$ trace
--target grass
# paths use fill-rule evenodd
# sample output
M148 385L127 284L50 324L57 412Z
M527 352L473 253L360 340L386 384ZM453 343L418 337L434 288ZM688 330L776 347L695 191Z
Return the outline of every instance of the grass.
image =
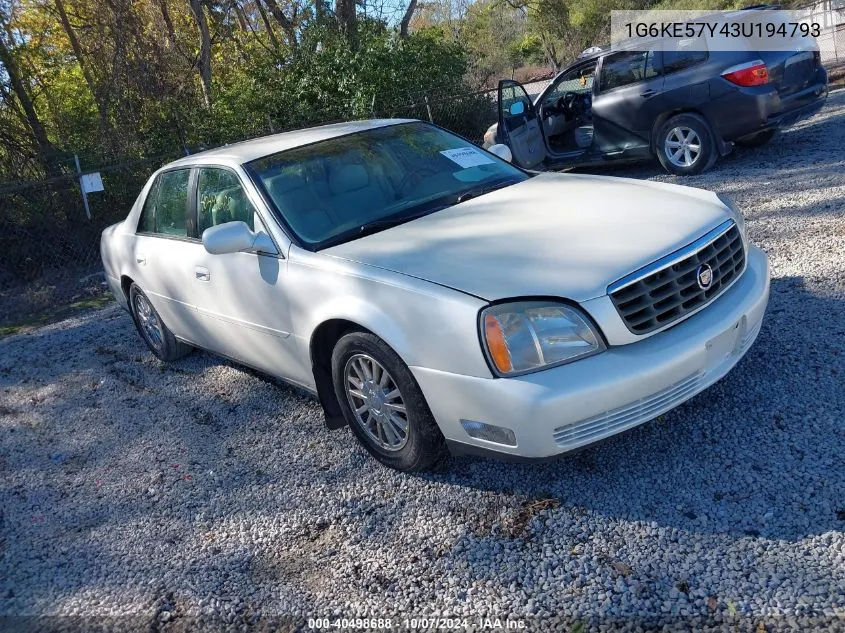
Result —
M41 313L32 315L19 322L0 326L0 338L2 338L33 329L59 321L73 315L87 311L98 309L110 304L114 300L110 294L105 293L98 296L84 299L50 309Z

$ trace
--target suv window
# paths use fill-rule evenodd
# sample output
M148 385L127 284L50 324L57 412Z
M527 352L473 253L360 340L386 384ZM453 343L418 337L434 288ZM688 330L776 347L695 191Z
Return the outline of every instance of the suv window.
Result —
M232 221L243 221L254 231L254 208L248 199L241 183L237 175L229 170L218 168L202 168L198 169L197 213L198 235L202 235L205 229Z
M696 38L692 39L680 40L672 49L666 48L663 53L663 70L665 74L677 72L696 65L702 63L707 60L708 55L704 38Z
M655 63L655 56L654 51L626 51L609 55L603 59L600 75L600 88L603 92L609 90L631 84L658 76L660 72Z
M556 84L548 94L544 101L555 101L567 92L582 93L588 93L592 91L595 75L597 62L593 62L572 69L566 72L559 77Z
M182 237L187 237L187 193L190 169L181 169L165 172L159 175L151 188L144 205L137 231Z

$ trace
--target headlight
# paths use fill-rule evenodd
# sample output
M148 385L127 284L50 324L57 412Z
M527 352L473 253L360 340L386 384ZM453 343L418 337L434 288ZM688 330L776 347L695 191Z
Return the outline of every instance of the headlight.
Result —
M746 235L745 220L742 211L730 197L724 194L717 194L718 199L729 209L738 228L745 242Z
M529 372L568 362L601 352L606 348L600 336L591 325L586 316L577 309L562 303L547 301L522 301L493 305L481 311L480 326L485 353L498 376L510 376Z

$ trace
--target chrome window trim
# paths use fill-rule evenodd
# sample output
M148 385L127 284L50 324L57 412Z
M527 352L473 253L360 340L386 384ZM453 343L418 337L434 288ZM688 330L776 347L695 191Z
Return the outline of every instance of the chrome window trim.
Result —
M607 295L612 294L649 276L685 259L714 242L731 229L736 224L732 219L728 219L697 240L625 276L614 282L607 287Z

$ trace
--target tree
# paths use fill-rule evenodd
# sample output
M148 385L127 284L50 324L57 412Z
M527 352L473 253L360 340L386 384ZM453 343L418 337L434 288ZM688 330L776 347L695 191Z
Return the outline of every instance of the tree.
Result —
M25 116L26 121L35 141L41 164L46 174L51 177L59 175L60 171L55 161L55 150L39 117L27 87L26 82L16 62L13 49L14 41L9 44L5 41L11 30L9 26L9 18L0 10L0 60L12 91Z
M341 31L346 37L351 49L356 50L358 46L357 19L356 4L355 0L336 0L335 7L335 15Z
M87 64L78 39L71 24L66 11L63 0L54 0L54 4L59 17L59 20L67 36L73 51L89 89L98 109L101 123L103 130L107 132L109 128L108 110L107 105L101 96L90 69Z
M410 0L400 23L400 37L407 38L410 23L415 11L417 7L417 0Z
M211 52L211 43L210 34L202 0L189 0L189 5L199 31L200 37L200 44L199 55L197 61L197 67L201 81L203 102L206 108L211 108L212 73Z

